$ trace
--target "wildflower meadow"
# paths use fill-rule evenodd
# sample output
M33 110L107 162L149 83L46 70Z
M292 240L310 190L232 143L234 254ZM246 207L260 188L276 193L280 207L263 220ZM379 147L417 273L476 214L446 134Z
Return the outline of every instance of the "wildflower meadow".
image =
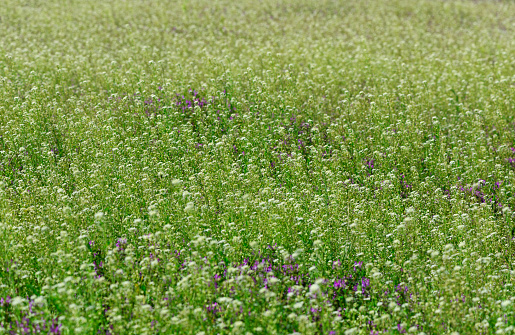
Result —
M434 334L510 334L515 332L515 42L515 1L475 0L238 0L1 0L0 5L0 334L321 334L325 335Z

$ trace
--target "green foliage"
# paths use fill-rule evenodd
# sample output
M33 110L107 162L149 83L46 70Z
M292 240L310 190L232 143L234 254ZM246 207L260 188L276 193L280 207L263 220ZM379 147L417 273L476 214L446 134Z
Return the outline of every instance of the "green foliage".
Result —
M504 334L515 330L514 292L515 268L515 172L515 5L507 1L259 1L56 1L3 0L0 13L0 334L231 334Z

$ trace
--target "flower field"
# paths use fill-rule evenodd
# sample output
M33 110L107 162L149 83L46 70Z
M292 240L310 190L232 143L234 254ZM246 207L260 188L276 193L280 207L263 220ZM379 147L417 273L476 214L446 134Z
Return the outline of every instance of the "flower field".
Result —
M515 61L515 3L511 1L377 0L263 0L259 1L197 0L2 0L0 6L0 334L352 334L510 334L515 332Z

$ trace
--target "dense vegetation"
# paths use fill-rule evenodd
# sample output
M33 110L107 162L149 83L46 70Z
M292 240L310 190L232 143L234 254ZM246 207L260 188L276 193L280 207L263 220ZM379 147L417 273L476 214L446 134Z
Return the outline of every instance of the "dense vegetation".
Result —
M515 267L515 3L498 1L332 1L322 0L258 1L196 0L170 1L105 0L2 0L0 7L0 334L503 334L515 330Z

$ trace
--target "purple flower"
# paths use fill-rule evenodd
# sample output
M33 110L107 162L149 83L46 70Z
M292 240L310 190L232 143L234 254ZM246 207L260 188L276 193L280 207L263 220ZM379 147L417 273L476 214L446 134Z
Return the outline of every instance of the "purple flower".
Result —
M370 280L367 278L363 277L362 280L362 291L363 295L365 293L365 289L370 286Z
M120 252L124 251L123 245L127 244L127 240L124 238L120 238L117 240L116 247L118 248L118 252Z
M4 306L4 304L6 305L10 304L11 299L10 296L8 296L4 299L5 298L0 298L0 306Z
M356 268L360 268L361 270L363 262L359 261L360 262L355 262L354 267L354 271L356 271Z

